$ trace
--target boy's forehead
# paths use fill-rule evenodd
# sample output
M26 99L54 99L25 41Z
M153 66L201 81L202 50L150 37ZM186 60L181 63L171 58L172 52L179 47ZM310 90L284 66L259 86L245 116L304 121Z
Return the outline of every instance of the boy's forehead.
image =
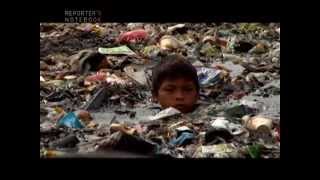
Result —
M190 84L194 84L193 80L191 78L185 77L167 77L169 78L165 78L162 83L162 84L167 83L165 84L170 83L170 84L173 83L175 84L179 82L181 83Z

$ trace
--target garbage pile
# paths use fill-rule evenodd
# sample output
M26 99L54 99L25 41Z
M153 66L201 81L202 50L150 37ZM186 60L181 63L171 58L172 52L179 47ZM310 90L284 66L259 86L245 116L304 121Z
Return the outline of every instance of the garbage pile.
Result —
M84 24L40 23L40 158L57 157L99 157L122 158L132 157L205 158L280 158L280 23L183 23L179 24L169 23L158 24L154 23L110 23ZM162 109L152 101L150 89L152 68L158 63L161 58L170 54L181 54L196 67L201 88L200 92L199 107L195 112L183 114L173 107Z

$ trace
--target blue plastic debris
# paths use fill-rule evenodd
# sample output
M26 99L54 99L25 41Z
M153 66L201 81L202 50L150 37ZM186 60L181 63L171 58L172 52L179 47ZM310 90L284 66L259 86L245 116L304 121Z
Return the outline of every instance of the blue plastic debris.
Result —
M221 81L220 75L221 71L217 69L212 68L200 67L201 68L197 68L197 72L199 83L202 86L208 86L216 84L220 79Z
M174 139L169 143L175 146L180 146L185 145L191 143L191 142L194 138L194 134L189 132L182 132L180 136L176 139Z
M59 120L58 125L59 126L64 126L72 128L84 128L84 126L80 121L79 119L74 112L71 112L69 113Z

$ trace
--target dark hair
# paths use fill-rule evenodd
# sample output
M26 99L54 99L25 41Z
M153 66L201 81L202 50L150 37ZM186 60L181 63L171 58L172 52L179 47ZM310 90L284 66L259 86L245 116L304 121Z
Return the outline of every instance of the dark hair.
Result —
M164 80L169 79L184 78L192 80L196 87L198 93L199 91L199 84L198 80L197 71L195 67L181 55L172 54L164 57L161 60L153 69L152 74L152 94L154 95L158 95L158 91L160 87Z

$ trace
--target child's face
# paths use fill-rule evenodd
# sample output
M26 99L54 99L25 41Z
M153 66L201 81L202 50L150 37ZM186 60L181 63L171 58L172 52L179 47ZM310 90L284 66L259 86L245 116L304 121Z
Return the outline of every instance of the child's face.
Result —
M177 109L183 113L187 113L193 111L193 110L195 106L194 106L198 99L198 93L196 87L196 86L192 80L190 80L183 78L178 78L176 79L165 79L162 83L158 91L158 95L153 97L160 103L160 105L164 108L173 107Z

